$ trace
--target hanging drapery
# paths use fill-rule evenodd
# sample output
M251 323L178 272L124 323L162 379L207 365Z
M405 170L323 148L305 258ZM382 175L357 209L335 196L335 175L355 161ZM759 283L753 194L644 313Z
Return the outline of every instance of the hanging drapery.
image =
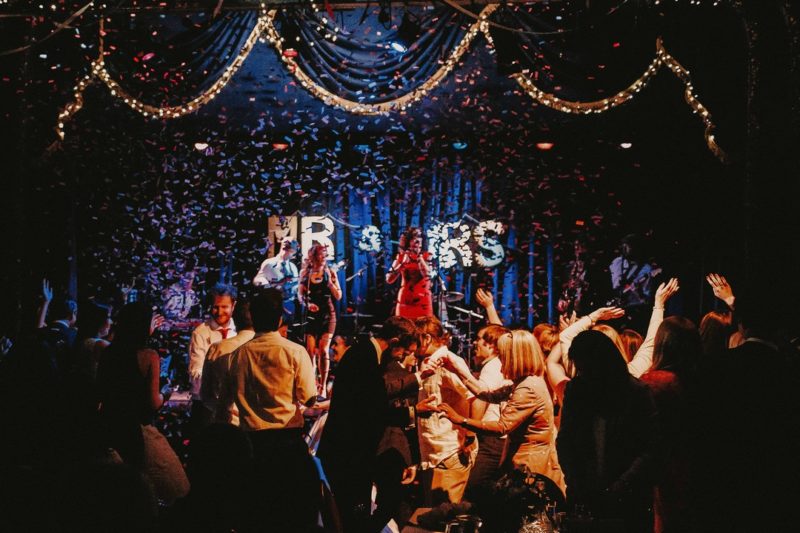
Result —
M516 46L528 68L514 74L516 81L537 102L564 113L597 113L606 111L628 101L641 91L662 66L667 66L684 84L685 100L704 122L707 146L723 162L727 157L716 142L711 114L695 94L689 72L666 51L659 36L656 42L656 55L642 75L621 91L599 99L568 99L569 90L556 94L564 80L578 82L574 74L559 78L551 67L562 54L542 40L531 41L542 22L518 7L499 9L499 4L488 4L470 23L465 13L444 8L421 18L421 33L401 52L391 45L410 38L399 30L390 31L379 41L365 41L347 33L323 16L299 10L236 13L197 27L191 24L186 32L179 32L172 38L148 42L153 51L131 53L131 44L120 44L122 57L140 65L154 59L159 68L140 68L127 76L104 52L102 22L100 54L75 87L74 101L65 106L58 116L57 135L64 140L66 122L82 108L84 89L96 79L102 81L112 94L143 116L153 118L177 118L196 111L219 94L245 61L260 36L265 36L303 87L326 103L356 114L369 115L403 111L421 100L454 69L479 34L483 34L491 46L494 41L490 28L490 17L498 12L508 24L517 23L527 41ZM172 84L169 88L160 87L160 104L146 103L157 99L151 95L144 96L144 87L150 87L156 72ZM541 87L544 81L554 89L549 92ZM135 87L127 89L121 80ZM185 102L199 90L200 94Z

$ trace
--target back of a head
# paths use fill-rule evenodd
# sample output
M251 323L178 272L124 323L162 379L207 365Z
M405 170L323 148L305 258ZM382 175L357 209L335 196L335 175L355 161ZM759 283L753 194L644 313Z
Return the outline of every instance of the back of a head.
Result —
M606 382L611 381L621 381L627 378L628 374L627 366L617 347L607 335L595 330L591 330L583 332L576 336L570 348L569 354L576 368L577 375L588 381Z
M545 362L541 348L532 333L526 330L513 330L508 334L501 336L498 342L498 350L503 375L508 379L516 382L528 376L540 376L544 374Z
M728 348L728 341L732 332L732 315L728 312L722 312L711 311L702 317L699 329L703 350L706 355L714 353L721 353Z
M268 332L277 331L283 312L283 299L281 291L275 288L262 288L255 293L250 302L250 314L252 319L253 327L256 332Z
M150 330L152 315L152 310L144 302L133 302L125 305L121 308L117 316L114 331L114 339L111 345L118 348L122 346L133 349L138 349L145 346L150 335Z
M684 317L675 316L664 319L659 327L655 337L652 370L666 370L685 375L693 370L701 355L702 349L700 335L694 323Z
M626 355L626 348L618 332L612 327L605 324L599 324L592 327L592 330L597 331L607 336L611 340L618 351L620 356L627 362Z
M429 316L416 318L415 323L420 335L430 335L434 344L438 346L449 345L450 335L444 328L441 322L437 317Z
M251 314L249 301L245 300L243 301L238 301L233 312L233 319L238 331L244 330L253 329L253 323Z
M50 310L50 316L52 320L71 320L77 315L78 309L77 301L67 298L56 298L49 308Z
M109 317L110 311L110 307L91 301L81 306L81 312L77 322L77 325L80 339L90 338L96 335L105 325Z
M629 363L637 352L643 341L643 336L636 331L631 329L624 329L619 335L623 349L624 347L623 355L626 361Z
M533 330L533 334L545 355L550 353L555 344L559 342L559 333L557 327L551 324L545 323L540 323L535 326Z
M393 339L397 339L397 343L401 346L408 346L418 341L418 331L417 327L413 321L407 318L398 316L392 316L385 321L377 336L387 341L391 341Z
M490 324L479 330L478 337L482 338L486 343L492 346L497 346L500 338L506 335L510 334L510 330L502 325Z

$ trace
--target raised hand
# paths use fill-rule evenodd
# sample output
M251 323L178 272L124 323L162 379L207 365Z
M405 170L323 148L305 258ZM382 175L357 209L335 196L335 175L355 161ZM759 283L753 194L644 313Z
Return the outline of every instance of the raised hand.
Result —
M494 303L493 296L491 292L483 288L478 288L475 295L476 300L482 307L486 308L490 307L494 307Z
M559 315L559 331L562 331L577 321L577 315L574 310L570 316L563 314Z
M663 308L670 297L672 297L679 289L678 278L672 278L668 281L660 284L657 290L656 290L654 306L657 308Z
M42 281L42 294L41 294L43 302L48 303L48 304L52 301L53 297L53 291L51 287L50 283L45 277Z
M727 281L725 277L719 274L713 273L709 273L706 278L707 281L711 287L714 294L717 298L722 300L727 304L732 307L735 299L731 285Z
M154 313L151 318L150 327L150 334L152 335L155 331L159 329L163 326L165 322L165 318L162 314Z
M620 318L624 316L625 312L623 308L617 307L602 307L592 311L589 315L590 319L595 323L602 321L607 321Z

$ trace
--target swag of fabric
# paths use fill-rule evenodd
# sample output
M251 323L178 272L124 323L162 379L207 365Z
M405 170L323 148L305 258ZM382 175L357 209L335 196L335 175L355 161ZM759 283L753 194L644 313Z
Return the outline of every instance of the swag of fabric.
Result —
M502 5L491 15L492 22L521 30L517 32L506 31L496 26L490 26L489 33L498 54L498 69L525 73L542 90L555 93L562 97L578 101L588 101L612 95L628 86L645 72L656 53L655 45L658 34L653 27L635 6L623 3L619 8L600 15L595 14L558 12L560 20L552 19L556 13L549 13L536 7L521 5ZM568 30L559 32L557 28Z
M107 70L127 92L146 103L158 107L180 105L209 89L220 77L239 53L258 21L258 13L251 11L231 11L209 21L202 15L187 16L180 19L173 17L161 18L154 14L145 13L137 17L134 27L114 28L113 23L106 23L106 34L103 45L106 52L104 62Z
M378 42L361 39L343 29L333 27L332 23L316 14L303 9L282 10L278 12L275 19L284 40L284 54L291 48L297 53L295 62L312 80L338 96L347 100L368 103L379 103L393 100L419 87L439 69L445 58L461 41L471 21L467 17L444 6L419 17L420 36L409 44L397 29L387 30ZM400 53L390 45L394 43L406 42L407 50Z

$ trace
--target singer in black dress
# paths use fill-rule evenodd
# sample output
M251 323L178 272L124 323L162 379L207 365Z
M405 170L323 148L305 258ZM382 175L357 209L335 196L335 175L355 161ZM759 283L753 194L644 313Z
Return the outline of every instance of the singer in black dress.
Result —
M341 299L342 293L335 270L326 263L327 247L316 242L310 249L301 270L299 291L301 299L305 306L305 338L307 350L311 357L315 368L319 374L319 391L321 396L326 396L327 384L330 362L329 350L336 326L336 316L334 301Z

